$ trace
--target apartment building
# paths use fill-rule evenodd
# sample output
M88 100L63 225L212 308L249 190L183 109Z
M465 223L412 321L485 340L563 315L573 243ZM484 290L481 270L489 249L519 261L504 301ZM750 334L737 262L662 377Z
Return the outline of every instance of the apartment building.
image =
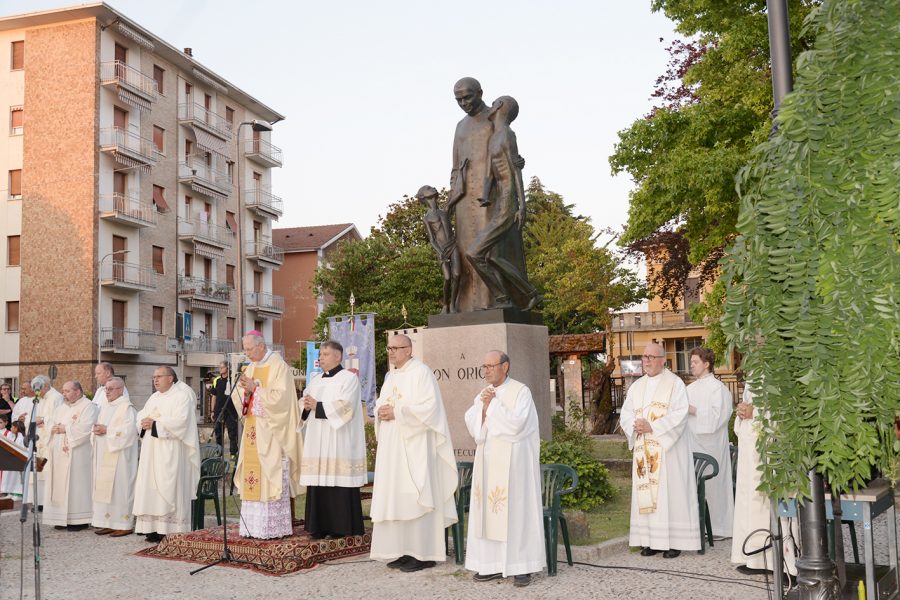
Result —
M271 143L272 126L285 117L194 60L190 49L178 50L104 3L0 18L0 113L7 113L8 131L0 130L0 265L4 269L0 291L0 378L17 382L40 373L56 372L56 387L73 378L92 388L92 370L98 360L110 361L124 378L138 407L151 393L151 371L158 365L170 365L197 391L203 374L238 347L242 330L259 329L271 340L273 321L282 318L284 299L272 293L273 272L283 263L283 252L272 243L272 224L283 214L283 201L271 191L271 170L282 165L282 151ZM183 344L176 340L176 315L188 313L193 317Z

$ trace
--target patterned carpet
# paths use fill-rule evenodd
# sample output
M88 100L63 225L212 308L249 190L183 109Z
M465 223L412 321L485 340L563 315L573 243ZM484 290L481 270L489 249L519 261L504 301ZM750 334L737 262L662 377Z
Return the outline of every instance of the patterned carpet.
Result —
M248 569L267 575L280 576L315 567L320 563L332 560L367 554L371 543L371 529L363 535L325 540L314 540L304 530L302 524L295 525L292 536L273 540L262 540L238 537L238 523L228 524L228 546L233 559L247 561L254 564L232 563L222 563L230 567ZM159 545L135 553L140 556L188 562L199 564L208 564L222 556L223 543L221 526L185 533L167 535Z

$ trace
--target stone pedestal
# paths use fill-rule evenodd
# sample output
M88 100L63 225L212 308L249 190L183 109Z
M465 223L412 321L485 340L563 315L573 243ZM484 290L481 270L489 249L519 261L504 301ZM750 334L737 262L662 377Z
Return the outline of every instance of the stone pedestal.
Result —
M423 361L433 370L440 386L457 460L473 460L475 444L465 425L464 416L477 394L487 386L481 366L484 362L485 354L493 349L509 354L511 365L509 376L527 384L533 395L539 419L541 438L550 439L552 411L550 389L548 330L544 325L537 325L499 322L495 323L428 328L421 331Z

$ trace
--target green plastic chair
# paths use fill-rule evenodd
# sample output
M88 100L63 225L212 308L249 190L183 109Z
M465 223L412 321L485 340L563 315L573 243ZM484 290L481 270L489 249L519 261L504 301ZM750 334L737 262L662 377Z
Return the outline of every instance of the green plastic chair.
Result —
M573 566L570 542L566 519L561 508L561 496L575 491L578 485L578 475L572 467L562 464L541 464L544 529L548 576L556 576L557 570L558 538L562 534L568 565Z
M836 550L835 535L841 535L838 532L841 528L836 526L834 519L827 519L827 538L830 558L835 561ZM849 529L853 554L855 563L860 563L857 539L855 528L855 522L852 520L842 520L841 525L848 525Z
M205 507L205 501L209 499L213 500L216 512L217 524L221 525L221 517L218 488L222 480L229 471L229 463L221 457L213 457L205 460L201 463L201 476L198 483L197 498L192 501L192 530L204 529Z
M201 462L209 458L219 457L223 457L223 450L222 446L214 443L200 444L200 454Z
M699 509L701 544L700 554L705 554L707 540L710 547L713 547L713 535L708 504L706 500L705 483L718 475L719 467L715 458L707 454L695 452L693 454L695 474L697 485L697 494Z
M466 513L469 509L473 468L473 462L457 462L459 484L455 496L457 514L458 518L457 522L445 529L445 547L449 554L448 539L448 531L452 536L454 547L456 563L463 564L465 553L465 536L464 521Z

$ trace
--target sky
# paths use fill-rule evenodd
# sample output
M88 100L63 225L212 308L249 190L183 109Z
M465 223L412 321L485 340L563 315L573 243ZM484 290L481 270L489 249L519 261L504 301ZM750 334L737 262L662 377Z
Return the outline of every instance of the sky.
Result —
M284 150L284 167L273 171L273 193L284 198L285 210L279 228L353 221L365 236L391 203L427 184L440 188L448 185L455 124L464 116L453 99L453 83L465 75L480 80L487 104L500 95L515 96L521 108L514 126L521 155L525 158L524 179L538 176L547 188L561 194L599 228L621 228L627 220L628 194L633 185L628 175L612 176L608 161L619 132L649 111L654 80L666 70L666 43L675 36L671 20L650 10L650 0L456 0L345 0L341 2L254 0L112 0L110 5L175 47L190 47L199 62L287 117L273 131L273 143ZM67 6L74 3L56 0L0 0L0 14L6 15Z

